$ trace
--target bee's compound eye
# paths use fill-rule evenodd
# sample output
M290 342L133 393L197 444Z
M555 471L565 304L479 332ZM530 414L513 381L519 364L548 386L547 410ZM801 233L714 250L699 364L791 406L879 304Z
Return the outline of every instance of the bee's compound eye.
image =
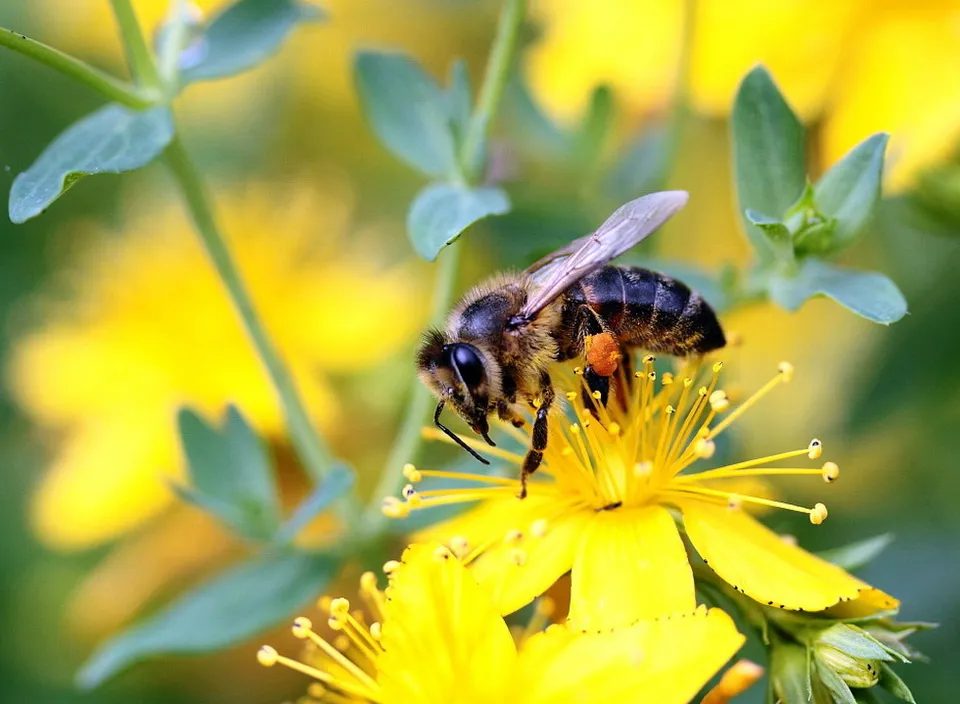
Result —
M457 344L452 351L451 360L458 371L463 381L468 387L473 388L477 386L482 382L484 374L484 369L483 364L477 353L471 346L464 344Z

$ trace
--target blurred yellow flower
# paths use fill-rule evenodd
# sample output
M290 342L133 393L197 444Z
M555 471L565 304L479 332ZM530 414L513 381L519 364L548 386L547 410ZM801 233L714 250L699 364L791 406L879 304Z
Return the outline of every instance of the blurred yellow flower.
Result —
M710 116L728 115L739 81L755 63L766 64L796 111L806 120L822 119L821 165L830 164L871 133L885 131L892 133L890 185L896 188L908 185L919 170L951 156L960 138L960 93L950 89L960 68L960 6L946 0L920 0L911 3L813 0L786 0L774 3L757 0L696 0L693 20L689 72L689 95L694 108ZM568 120L582 111L593 87L602 83L610 84L633 116L664 109L673 95L684 31L684 0L640 0L630 3L608 0L588 4L564 0L535 0L533 13L542 25L543 37L531 49L526 70L536 95L555 114Z
M692 473L690 468L714 455L715 439L774 388L788 381L794 370L783 363L777 376L736 407L717 385L722 366L718 362L700 385L696 363L657 380L652 357L647 357L625 405L615 402L587 410L575 385L566 393L578 421L570 426L560 414L552 416L541 481L531 482L527 499L517 500L519 480L500 476L404 468L411 483L403 490L405 501L393 498L384 501L385 514L402 518L412 510L465 502L481 502L476 509L426 530L419 538L444 541L467 561L479 582L492 590L503 613L510 613L530 602L569 570L572 576L570 617L590 630L620 627L639 619L689 611L695 607L694 579L678 526L695 549L721 578L758 602L796 611L840 610L861 614L895 607L898 601L830 564L786 542L742 510L752 504L804 513L817 525L828 515L823 503L808 508L742 492L743 488L718 488L715 483L754 477L809 476L831 482L839 476L838 466L830 461L817 468L779 466L779 461L796 457L820 458L823 446L815 439L806 447ZM417 490L413 484L429 477L457 479L470 483L466 488ZM520 467L523 454L483 446L483 450ZM527 432L504 426L525 447L530 446ZM430 428L429 436L445 439ZM464 442L481 447L472 437Z
M213 419L230 403L236 403L256 429L278 441L284 434L279 403L230 302L176 199L150 203L125 219L121 233L94 231L87 249L66 273L66 296L47 295L31 310L32 328L14 346L6 377L15 397L36 423L63 436L51 466L33 501L34 527L45 542L60 548L82 548L113 538L160 512L172 500L164 479L183 475L175 429L175 409L186 403ZM268 332L284 357L315 421L329 427L337 412L325 374L358 371L395 353L417 326L422 314L409 267L402 262L386 266L374 233L355 233L346 241L351 206L349 188L293 182L281 185L254 184L225 194L220 203L223 229Z
M534 622L515 640L490 597L445 546L411 545L400 562L386 563L390 586L380 592L373 573L366 573L361 581L361 593L376 621L367 626L360 612L351 611L351 604L343 597L329 601L330 625L339 635L332 644L320 636L306 617L294 620L293 634L308 641L310 649L305 663L282 656L266 645L257 654L264 666L282 664L316 678L308 691L311 699L326 702L356 701L383 704L433 704L512 701L521 704L561 704L588 701L604 702L625 700L677 704L688 702L740 647L744 640L728 615L718 609L698 608L684 618L640 622L627 628L601 633L580 633L573 627L554 625L541 632L542 623Z

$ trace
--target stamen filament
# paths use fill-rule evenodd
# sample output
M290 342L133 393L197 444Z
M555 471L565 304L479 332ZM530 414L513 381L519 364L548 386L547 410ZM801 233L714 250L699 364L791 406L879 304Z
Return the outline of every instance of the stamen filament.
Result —
M307 638L319 648L338 665L342 667L355 677L359 683L373 691L379 690L379 686L374 679L348 658L317 634L310 628L306 633ZM339 687L342 684L339 679L335 681Z
M732 411L719 423L711 430L707 437L709 439L714 438L734 422L768 393L779 384L784 383L785 375L781 372L774 377L745 401Z
M420 474L425 477L443 478L469 480L482 483L486 483L502 485L515 485L518 480L504 477L472 473L435 470L419 470Z
M678 483L697 482L705 480L736 478L747 476L801 476L810 475L823 476L823 470L818 468L754 468L745 470L733 470L729 471L720 469L695 474L676 477L674 481Z
M381 704L382 700L379 695L379 686L374 683L374 689L369 688L363 684L346 681L341 678L336 678L332 675L319 669L282 655L276 655L276 662L288 668L306 675L357 697L364 698Z
M813 509L808 508L784 502L750 496L746 496L732 492L708 489L704 487L691 487L672 487L662 492L665 494L676 494L681 496L693 494L697 494L721 498L732 499L802 513L811 514Z
M754 467L764 464L808 454L808 449L790 451L753 459L720 467L695 474L684 475L675 477L676 481L685 480L689 480L690 478L703 479L710 478L716 473L723 471L731 471Z

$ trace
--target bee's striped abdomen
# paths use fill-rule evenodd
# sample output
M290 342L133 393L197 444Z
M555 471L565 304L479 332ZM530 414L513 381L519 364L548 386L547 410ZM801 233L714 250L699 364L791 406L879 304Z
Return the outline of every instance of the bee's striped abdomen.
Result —
M680 281L639 267L607 266L579 281L567 294L567 305L587 304L625 346L633 346L678 356L703 353L725 346L725 337L714 312L704 300Z

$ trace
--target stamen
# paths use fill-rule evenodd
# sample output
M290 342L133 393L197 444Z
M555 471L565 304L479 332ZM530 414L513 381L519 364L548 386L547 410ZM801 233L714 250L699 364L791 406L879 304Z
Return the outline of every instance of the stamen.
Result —
M838 465L833 462L826 462L821 469L824 481L828 483L831 483L835 481L839 478L840 471Z
M486 483L513 487L517 484L517 480L503 477L472 473L434 470L419 470L419 474L423 477L445 478L463 480L468 480L481 483Z
M780 383L786 383L792 377L792 367L785 363L781 363L780 368L780 373L768 382L745 401L736 408L711 430L709 437L715 437L728 427L761 399L765 395Z
M822 444L820 440L815 438L810 443L808 447L808 457L811 459L818 459L822 454L823 449Z
M460 536L455 536L449 540L449 546L451 550L458 559L464 558L469 552L469 543L466 537Z
M828 514L826 506L822 503L816 503L814 508L810 513L810 521L815 525L820 525L827 518Z
M530 532L533 537L538 539L543 538L546 534L548 526L547 520L543 518L534 521L531 525Z
M382 498L381 505L381 511L383 515L389 518L405 518L409 515L410 507L407 503L400 500L396 497L390 496Z
M422 478L422 474L411 462L404 465L402 472L403 476L411 483L418 483Z
M718 498L729 502L730 497L738 496L741 502L768 506L810 515L820 510L816 507L812 509L784 502L752 496L740 496L730 492L710 489L699 486L684 486L666 489L664 495L675 494L682 497L688 497L692 494ZM826 510L824 506L823 513L825 518ZM816 506L823 506L821 503Z

